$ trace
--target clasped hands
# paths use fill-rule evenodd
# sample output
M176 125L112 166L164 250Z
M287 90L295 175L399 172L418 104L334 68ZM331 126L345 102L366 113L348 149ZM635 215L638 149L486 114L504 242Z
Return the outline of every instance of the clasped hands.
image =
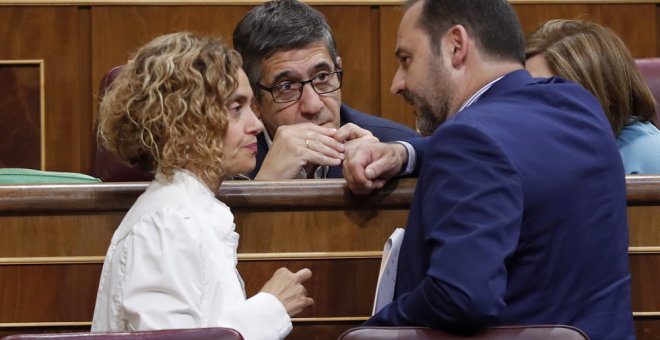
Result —
M273 137L273 142L256 177L259 180L291 179L296 178L301 169L309 165L326 166L340 166L345 159L347 153L365 143L375 143L379 141L371 132L351 123L346 124L337 129L328 128L311 123L301 123L299 124L280 126Z

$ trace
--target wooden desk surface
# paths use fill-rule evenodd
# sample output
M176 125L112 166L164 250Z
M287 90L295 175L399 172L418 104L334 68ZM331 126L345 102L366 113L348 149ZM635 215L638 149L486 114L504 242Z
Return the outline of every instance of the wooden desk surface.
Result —
M344 180L280 181L276 182L236 181L224 183L218 197L232 207L241 239L239 250L239 269L246 282L248 295L255 294L276 268L285 266L294 270L308 266L315 273L307 289L317 304L294 320L295 327L290 339L334 338L343 330L358 325L369 316L383 244L394 228L405 224L416 180L403 179L388 184L383 190L367 196L356 196L347 191ZM103 259L112 234L128 209L146 187L146 183L65 184L0 186L0 315L0 335L21 332L88 329L91 318ZM630 258L634 314L639 339L653 339L660 334L660 295L657 291L657 283L660 278L660 176L628 176L627 180L630 235Z

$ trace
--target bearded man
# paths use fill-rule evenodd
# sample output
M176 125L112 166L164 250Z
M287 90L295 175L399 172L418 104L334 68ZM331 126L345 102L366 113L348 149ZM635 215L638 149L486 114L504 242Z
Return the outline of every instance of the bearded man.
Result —
M396 53L400 65L392 84L392 92L403 95L416 110L419 130L430 137L410 140L408 144L366 144L346 155L344 174L352 191L363 194L381 187L386 180L402 173L417 172L419 177L400 253L393 301L368 320L365 325L396 326L427 326L455 332L475 332L486 327L501 325L563 324L583 329L592 339L634 339L630 294L625 175L615 139L598 100L578 85L558 78L534 79L524 69L522 29L513 10L507 0L410 0L398 30Z

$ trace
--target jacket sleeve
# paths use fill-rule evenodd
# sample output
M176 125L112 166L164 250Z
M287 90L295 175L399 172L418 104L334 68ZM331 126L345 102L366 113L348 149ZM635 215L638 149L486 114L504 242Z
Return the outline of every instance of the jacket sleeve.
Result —
M505 305L504 296L507 283L507 259L513 254L519 237L522 220L523 200L519 178L509 159L497 143L483 132L466 124L454 123L439 130L430 138L412 143L417 151L422 150L423 162L410 215L407 234L414 228L418 228L429 248L429 267L422 282L411 291L397 296L395 300L367 321L366 325L382 325L395 326L418 325L457 331L468 331L480 329L497 319Z

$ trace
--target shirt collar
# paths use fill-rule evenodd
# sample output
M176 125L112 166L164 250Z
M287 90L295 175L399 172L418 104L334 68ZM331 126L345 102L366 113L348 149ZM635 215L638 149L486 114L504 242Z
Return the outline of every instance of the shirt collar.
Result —
M459 109L457 112L460 112L471 105L475 102L489 89L498 81L504 77L502 76L495 79L488 83L476 92L465 102L463 104Z

